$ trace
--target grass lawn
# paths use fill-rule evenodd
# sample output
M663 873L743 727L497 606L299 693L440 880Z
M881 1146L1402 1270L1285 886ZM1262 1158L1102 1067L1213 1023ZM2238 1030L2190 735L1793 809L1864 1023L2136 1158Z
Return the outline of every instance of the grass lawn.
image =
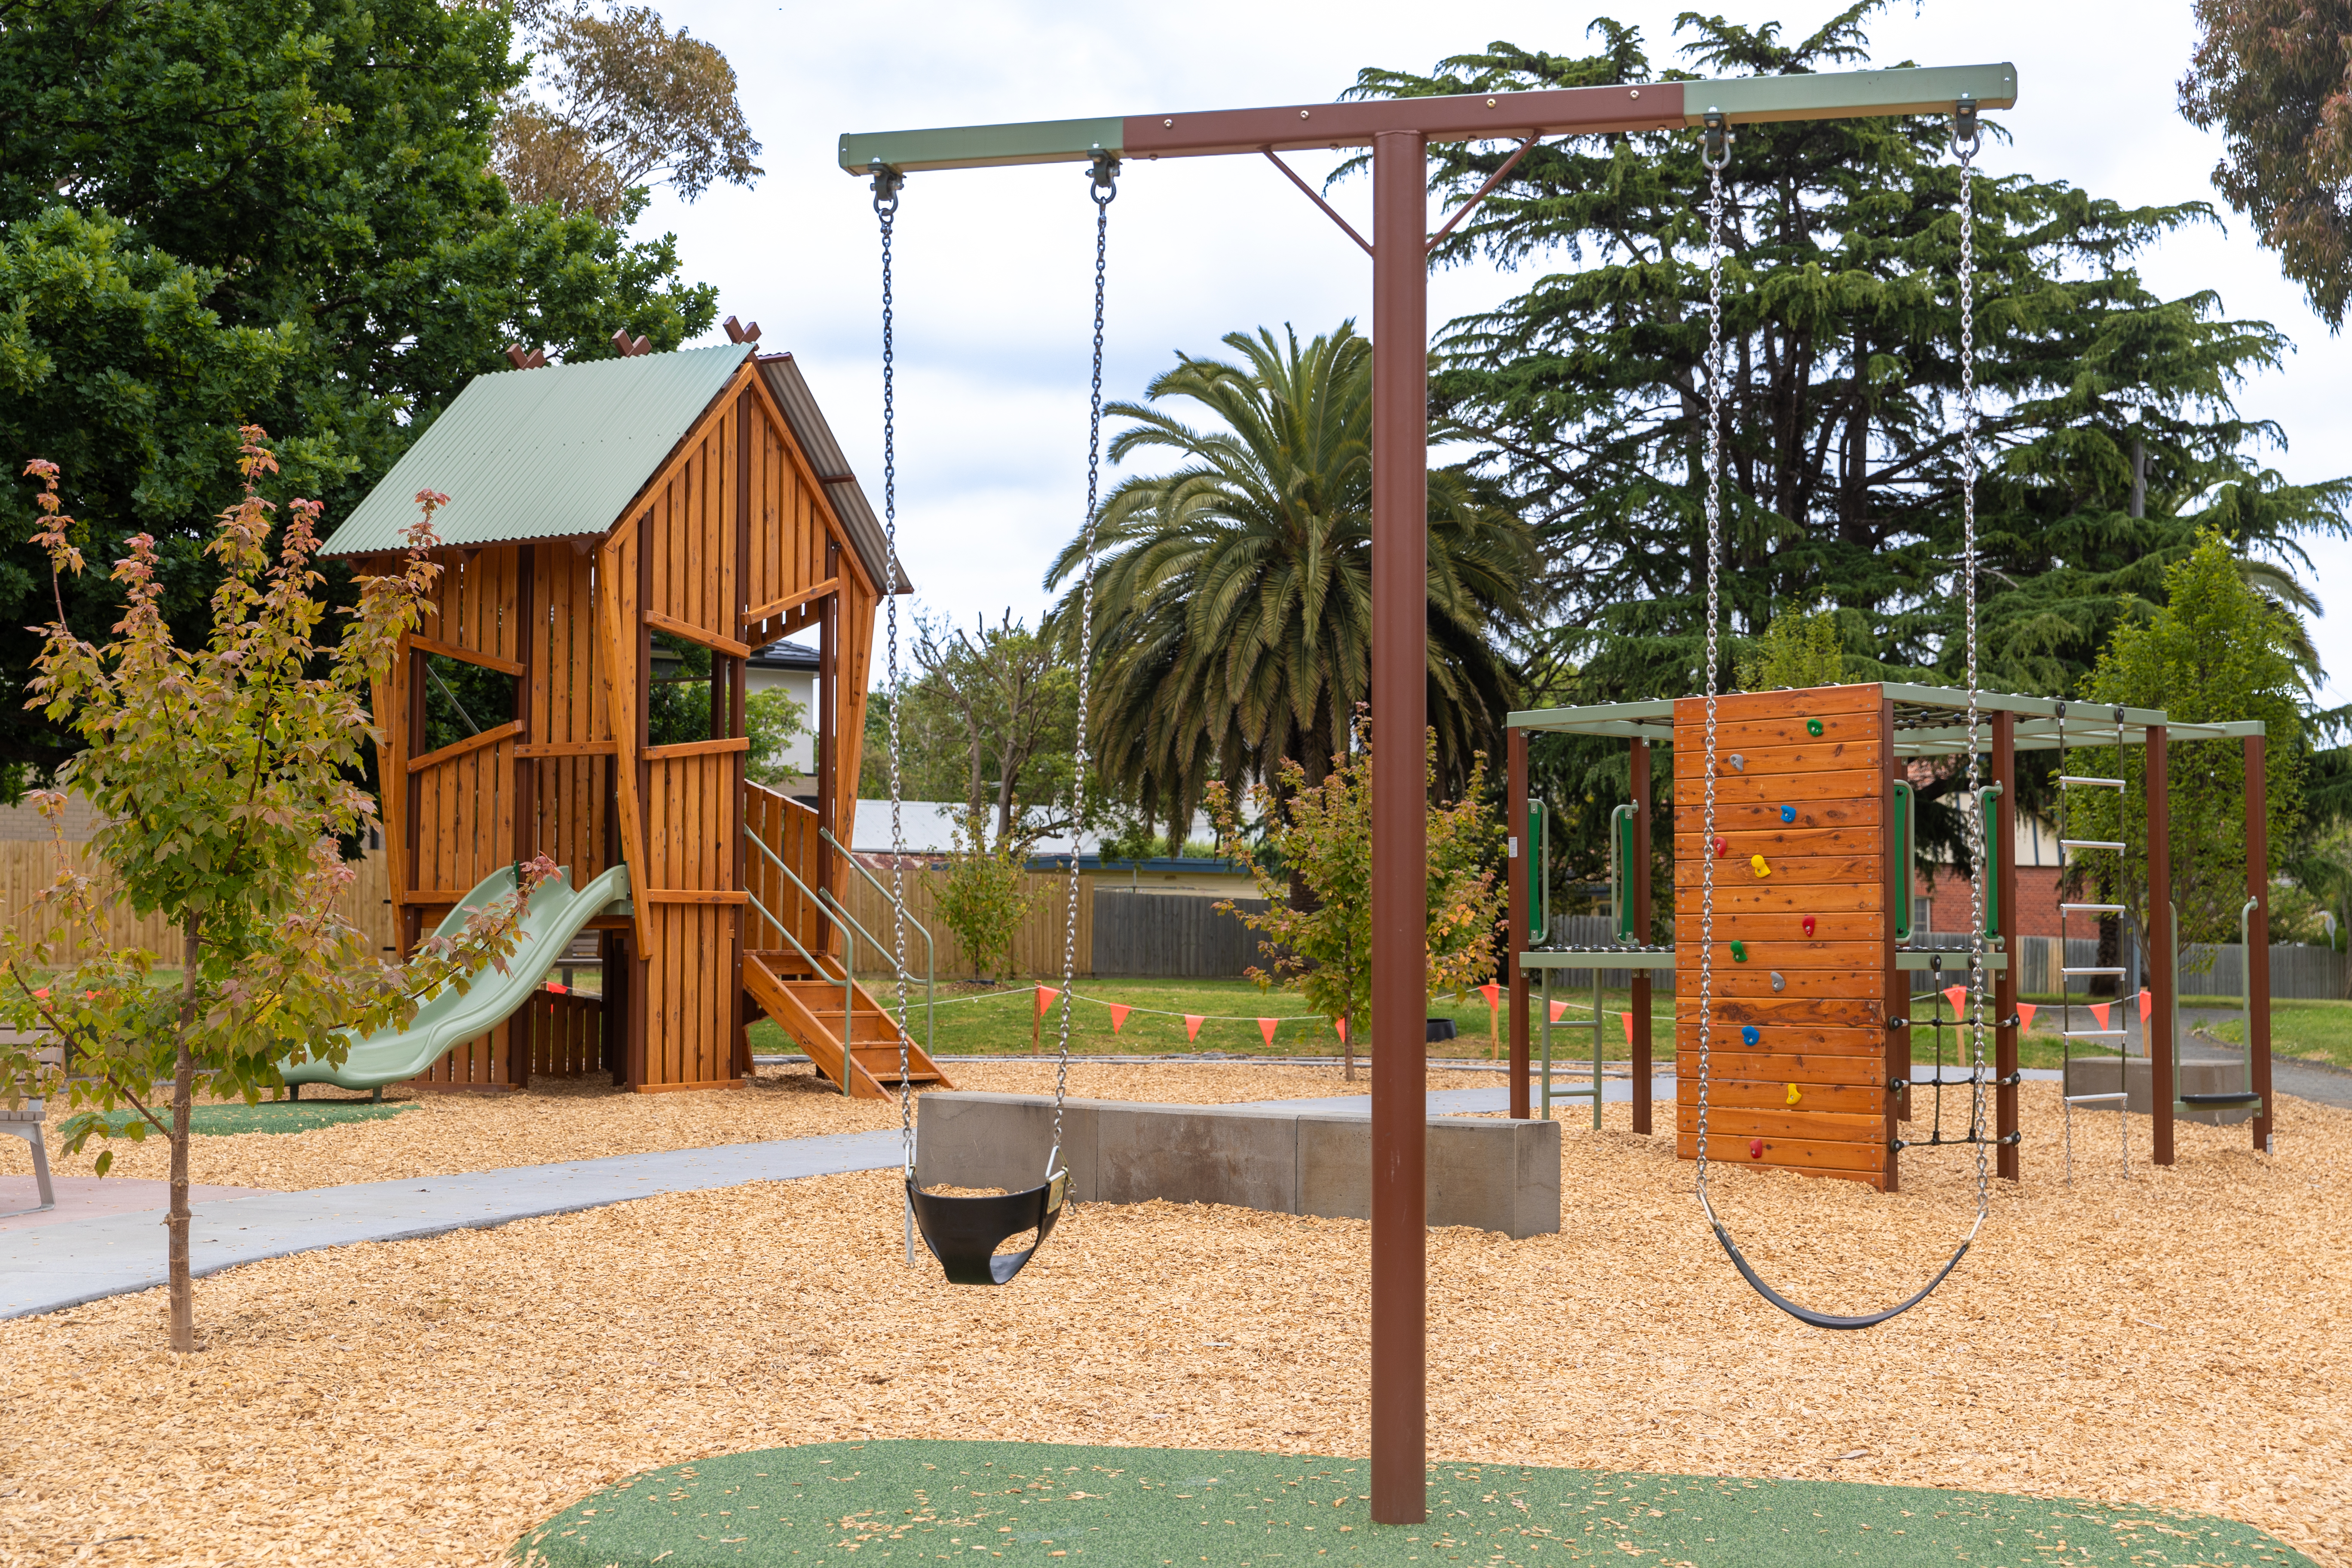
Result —
M1073 1051L1084 1055L1221 1052L1234 1055L1338 1056L1336 1034L1293 993L1262 991L1246 980L1104 979L1082 979L1074 986ZM1030 1050L1036 992L1034 985L984 987L942 982L934 1021L936 1049L940 1055L1004 1055ZM2273 1003L2273 1049L2279 1054L2314 1058L2352 1069L2352 1001L2279 1000ZM1454 1018L1459 1038L1431 1047L1433 1056L1483 1058L1489 1053L1489 1009L1475 990L1458 1005L1450 994L1432 997L1428 1016ZM1591 1059L1590 990L1559 986L1552 999L1565 1008L1553 1031L1554 1062ZM2045 1012L2021 1043L2021 1067L2055 1069L2063 1061L2055 1017ZM1630 1006L1630 993L1620 988L1603 994L1605 1060L1624 1061L1631 1053L1622 1016ZM1652 1026L1653 1058L1662 1063L1674 1058L1670 993L1663 986L1654 994ZM753 1050L765 1054L795 1049L778 1025L763 1019L751 1029ZM1914 997L1914 1022L1925 1026L1943 1007L1938 996ZM2181 999L2191 1008L2235 1008L2236 997L2193 995ZM1043 1050L1053 1051L1058 1007L1049 1007L1037 1036ZM2209 1026L2226 1042L2242 1042L2243 1026L2232 1017ZM921 1040L925 1013L919 986L912 996L916 1037ZM861 977L867 990L886 1001L887 976ZM1270 1048L1255 1020L1265 1016L1279 1019ZM1184 1014L1205 1017L1196 1038L1187 1039ZM1134 1008L1114 1032L1109 1005ZM1931 1033L1923 1027L1916 1035L1923 1059L1931 1050ZM2046 994L2026 998L2047 1009L2059 999ZM1501 1021L1504 1047L1507 1045L1507 1010Z

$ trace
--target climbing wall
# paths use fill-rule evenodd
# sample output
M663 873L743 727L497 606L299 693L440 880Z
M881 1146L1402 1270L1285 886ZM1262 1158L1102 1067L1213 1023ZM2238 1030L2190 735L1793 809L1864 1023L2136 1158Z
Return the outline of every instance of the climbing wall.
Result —
M1893 710L1879 685L1857 685L1726 696L1717 702L1716 839L1704 836L1706 742L1704 700L1677 701L1675 717L1677 1150L1685 1159L1696 1156L1702 869L1707 858L1715 868L1708 1158L1726 1165L1769 1165L1895 1186L1895 1097L1885 1088L1907 1057L1907 1041L1890 1046L1885 1020L1906 1011L1895 963L1891 900L1904 890L1889 833Z

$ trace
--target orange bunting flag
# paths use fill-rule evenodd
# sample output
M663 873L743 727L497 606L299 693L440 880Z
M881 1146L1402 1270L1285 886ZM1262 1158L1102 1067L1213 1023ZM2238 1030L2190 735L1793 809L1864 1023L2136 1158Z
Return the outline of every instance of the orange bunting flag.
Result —
M2144 1026L2148 1022L2152 1010L2152 991L2144 987L2138 994L2138 1016Z
M1348 1020L1343 1016L1334 1021L1339 1037L1344 1044L1348 1035Z
M1956 984L1944 989L1942 994L1949 1005L1956 1019L1964 1016L1964 1004L1968 988L1963 984Z
M1556 1001L1550 1005L1550 1018L1553 1023L1558 1023L1561 1021L1568 1007L1569 1004Z
M1204 1020L1204 1016L1184 1015L1188 1042L1195 1040Z
M2095 1015L2101 1031L2108 1030L2110 1013L2112 1004L2103 1003L2089 1004L2090 1011Z
M1632 1016L1629 1012L1619 1015L1624 1030L1627 1044L1630 1049L1633 1042L1633 1031Z
M1478 992L1488 1001L1491 1012L1499 1006L1499 995L1501 988L1498 983L1491 982L1477 987Z
M544 988L547 992L553 994L569 994L570 987L560 983L547 982Z
M1131 1010L1129 1005L1115 1004L1107 1004L1110 1014L1115 1036L1119 1033L1125 1018Z
M1035 1015L1041 1018L1052 1001L1059 996L1060 993L1058 989L1049 988L1041 984L1036 986Z
M1278 1019L1271 1017L1259 1017L1257 1021L1266 1045L1271 1047L1274 1042Z
M2030 1032L2038 1005L2031 1003L2018 1003L2017 1009L2021 1030L2024 1032Z

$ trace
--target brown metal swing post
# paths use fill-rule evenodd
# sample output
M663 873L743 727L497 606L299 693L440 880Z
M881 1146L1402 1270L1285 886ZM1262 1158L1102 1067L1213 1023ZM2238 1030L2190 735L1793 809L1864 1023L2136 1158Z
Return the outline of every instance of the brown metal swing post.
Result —
M1631 85L1075 120L843 135L837 155L844 172L864 178L879 166L901 173L1114 158L1136 160L1369 147L1372 150L1374 385L1372 570L1373 831L1373 1079L1371 1518L1384 1524L1426 1520L1425 1356L1425 827L1422 747L1426 705L1426 282L1428 143L1684 130L1717 116L1731 123L1950 113L1963 98L1989 110L2014 105L2016 68L1994 64Z

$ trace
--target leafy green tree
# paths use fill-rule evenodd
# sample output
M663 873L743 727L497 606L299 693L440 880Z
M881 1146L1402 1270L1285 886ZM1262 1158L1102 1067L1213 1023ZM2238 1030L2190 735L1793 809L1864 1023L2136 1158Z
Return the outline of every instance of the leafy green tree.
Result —
M1739 126L1726 171L1723 614L1728 640L1754 637L1786 605L1824 604L1838 610L1847 678L1957 681L1963 667L1958 487L1958 175L1946 118L1912 117ZM2287 345L2270 323L2226 319L2213 292L2159 299L2135 270L2140 251L2211 216L2202 204L2133 207L2020 172L1979 175L1975 188L1977 373L1984 390L1979 492L1980 665L1988 687L2051 696L2074 691L2116 631L2162 604L2164 572L2216 528L2260 585L2292 601L2303 535L2344 532L2352 481L2289 485L2256 459L2284 431L2237 413L2231 395L2243 377L2275 364ZM1530 701L1592 702L1681 696L1699 689L1704 617L1707 181L1695 132L1572 137L1532 150L1435 255L1441 265L1483 255L1535 275L1528 289L1495 310L1453 322L1439 337L1432 401L1482 449L1474 470L1497 483L1541 537L1548 624L1528 641ZM1359 97L1473 93L1664 80L1637 29L1601 19L1596 54L1547 54L1500 42L1421 73L1374 68L1359 74ZM1843 69L1867 58L1866 25L1879 0L1860 0L1800 38L1692 13L1678 18L1687 64L1712 77ZM1608 810L1626 790L1622 745L1559 741L1542 746L1535 781L1565 827L1564 873L1597 881ZM1460 196L1501 169L1508 145L1465 142L1433 149L1437 186ZM2146 449L2145 516L2132 506L2134 440ZM1959 784L1941 777L1921 793L1938 808Z
M748 695L744 704L745 732L750 741L745 773L754 781L774 786L798 774L784 760L784 751L794 738L809 732L805 706L781 689L771 689Z
M1243 827L1240 806L1221 781L1210 781L1206 794L1226 854L1244 862L1267 908L1246 913L1228 900L1217 906L1259 933L1266 965L1247 972L1262 989L1286 985L1334 1024L1342 1037L1347 1078L1353 1081L1359 1022L1371 1024L1371 774L1369 725L1362 726L1356 749L1335 755L1321 778L1311 781L1297 759L1282 758L1276 779L1253 787L1250 798L1262 826L1262 846ZM1432 992L1461 989L1493 973L1501 899L1494 868L1502 831L1486 788L1484 755L1475 756L1461 797L1452 805L1439 803L1438 743L1433 728L1423 738L1428 786L1427 984ZM1400 1037L1418 1048L1423 1021L1408 1019Z
M2266 725L2266 821L2273 871L2284 863L2304 815L2307 689L2292 653L2297 634L2288 612L2247 584L2223 540L2208 533L2186 559L2167 569L2165 605L2144 622L2119 628L2081 690L2091 702L2160 709L2181 723L2258 720ZM2234 942L2244 886L2247 836L2242 758L2238 742L2181 741L2170 744L2166 782L2170 805L2172 892L2185 942ZM2083 852L2079 876L2106 902L2123 903L2137 931L2145 931L2149 897L2144 749L2132 747L2073 752L2070 766L2085 774L2126 779L2125 792L2079 788L2068 791L2068 837L2126 842L2129 850Z
M295 500L281 524L257 487L276 468L257 429L247 429L240 457L244 493L221 517L207 550L221 572L204 642L177 647L163 611L163 581L157 542L137 535L110 573L129 604L110 640L92 645L65 626L62 582L83 570L78 523L61 510L55 466L36 459L43 523L36 541L53 563L52 606L30 689L49 717L83 742L67 778L103 823L90 844L102 870L81 876L57 838L58 879L39 899L59 910L64 937L37 944L14 930L0 937L0 1018L61 1041L77 1073L63 1088L72 1112L60 1126L69 1152L119 1131L110 1113L129 1109L120 1131L136 1142L156 1132L170 1141L169 1315L171 1349L194 1351L187 1154L195 1094L255 1100L281 1083L281 1063L344 1058L351 1036L413 1016L419 1001L506 958L530 891L555 868L542 858L521 868L520 891L470 917L459 939L430 938L405 968L379 962L363 932L336 911L353 878L337 842L375 823L374 803L349 781L373 732L366 702L370 680L383 679L402 633L416 626L435 574L429 493L402 572L369 579L340 638L322 643L316 502ZM107 916L114 904L165 917L180 932L176 953L111 946ZM20 1104L28 1086L56 1090L29 1046L0 1046L0 1094ZM65 795L43 792L42 813L60 823Z
M1133 422L1110 443L1113 462L1163 450L1179 459L1172 472L1125 479L1102 505L1091 651L1097 694L1095 743L1106 771L1169 824L1171 851L1180 845L1206 781L1222 780L1230 797L1246 773L1279 778L1278 760L1299 761L1304 782L1315 784L1344 744L1349 716L1369 694L1371 451L1371 345L1349 323L1302 346L1295 331L1228 334L1238 363L1185 356L1150 384L1148 404L1111 403L1106 415ZM1429 475L1428 707L1436 722L1440 777L1457 789L1499 726L1517 689L1503 647L1524 607L1522 590L1536 566L1525 529L1458 469L1440 468ZM1071 582L1082 561L1082 542L1073 540L1047 574L1048 588ZM1066 638L1076 637L1076 587L1071 586L1054 611ZM1216 423L1196 427L1158 404L1179 399L1199 405Z
M507 97L497 127L497 168L510 191L526 205L552 204L566 214L585 212L609 223L621 216L634 190L662 183L690 201L719 179L748 187L763 173L751 160L761 152L738 104L736 74L721 51L681 27L671 34L652 6L619 5L604 14L577 0L570 7L528 3L516 8L534 50L538 95L519 89Z
M1744 690L1792 689L1835 684L1844 681L1844 657L1836 610L1825 606L1808 612L1790 609L1774 617L1763 635L1738 660L1738 686Z
M496 103L520 79L503 8L405 0L144 0L137 5L37 5L11 14L0 43L0 458L62 461L62 502L84 528L83 548L114 560L141 531L155 537L163 613L195 628L217 572L205 553L205 519L235 500L233 428L246 420L274 428L288 480L321 501L330 521L346 511L473 374L504 368L508 342L544 344L572 359L610 355L616 327L672 348L714 319L713 291L681 282L671 240L629 241L630 206L613 223L514 203L488 163ZM73 740L23 703L48 568L22 542L0 551L0 763L48 767ZM105 584L76 583L66 605L70 624L95 638L120 609Z
M2181 110L2192 124L2224 134L2224 154L2211 179L2233 208L2251 216L2261 241L2279 253L2286 277L2303 286L2314 310L2339 330L2352 292L2352 207L2346 196L2352 181L2352 100L2346 89L2352 74L2352 18L2342 4L2292 0L2194 0L2200 37L2190 68L2179 88Z
M1029 887L1026 871L1027 845L1001 833L991 842L987 810L971 806L955 816L950 829L955 842L935 904L940 919L958 938L978 981L1013 977L1013 942L1040 895Z

